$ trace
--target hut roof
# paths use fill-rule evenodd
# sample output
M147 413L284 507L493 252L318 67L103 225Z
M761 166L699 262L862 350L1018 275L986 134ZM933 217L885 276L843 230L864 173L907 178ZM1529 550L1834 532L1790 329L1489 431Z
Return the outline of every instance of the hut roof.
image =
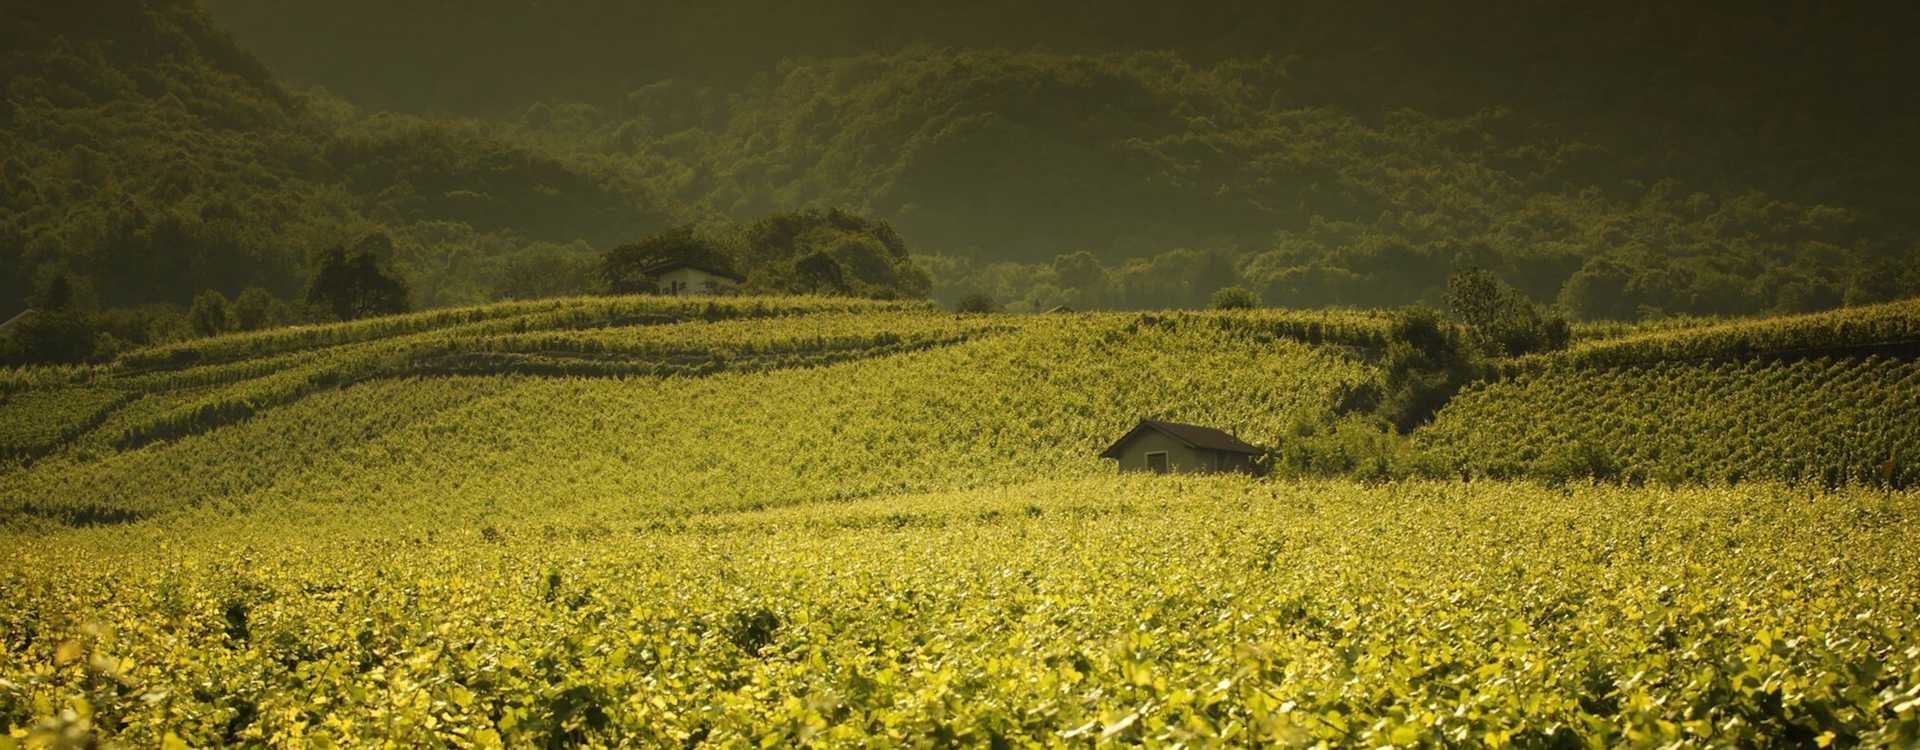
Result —
M1195 425L1143 419L1131 430L1116 441L1099 455L1104 458L1119 458L1123 446L1144 431L1151 430L1158 431L1171 437L1190 448L1256 455L1262 453L1261 449L1246 443L1228 433L1217 429Z
M683 260L672 260L646 268L644 273L649 276L654 276L675 270L684 269L690 269L702 271L712 275L722 277L737 283L743 282L745 278L733 271L713 263Z

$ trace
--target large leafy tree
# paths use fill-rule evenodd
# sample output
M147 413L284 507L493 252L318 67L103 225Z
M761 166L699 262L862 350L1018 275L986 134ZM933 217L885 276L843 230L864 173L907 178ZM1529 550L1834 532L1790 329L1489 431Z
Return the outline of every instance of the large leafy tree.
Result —
M188 315L190 325L197 334L204 336L216 335L225 332L231 328L230 303L223 294L216 290L208 290L197 295L194 299Z
M340 320L351 320L368 316L400 313L408 310L409 288L405 281L385 267L375 252L364 247L349 251L337 246L323 253L308 284L306 298L308 303L324 307Z
M744 255L754 265L748 277L758 286L779 291L822 292L884 298L924 298L931 289L931 278L910 259L907 245L890 224L837 209L776 213L753 224L747 231Z
M1498 356L1517 355L1565 347L1570 337L1570 329L1565 320L1542 310L1518 290L1508 285L1489 270L1472 270L1451 275L1447 281L1446 302L1451 314L1467 327L1477 345L1489 353Z

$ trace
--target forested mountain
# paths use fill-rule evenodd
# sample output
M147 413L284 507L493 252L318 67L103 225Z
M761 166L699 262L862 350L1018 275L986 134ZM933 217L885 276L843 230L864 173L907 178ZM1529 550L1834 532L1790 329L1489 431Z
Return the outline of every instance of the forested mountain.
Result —
M1589 317L1811 309L1913 293L1920 281L1898 271L1914 262L1920 117L1915 54L1902 35L1920 22L1915 9L1860 3L1534 3L1283 2L837 3L829 7L737 0L698 4L491 0L454 20L433 0L339 3L320 11L294 2L215 0L214 9L283 74L383 106L507 118L588 153L634 156L682 202L736 218L798 205L844 205L892 220L922 250L970 257L930 261L948 290L973 285L1036 304L1191 305L1224 278L1257 288L1274 304L1396 304L1432 294L1448 267L1493 266L1530 293ZM1080 249L1104 263L1101 284L1085 285L1051 272L1054 259ZM1238 271L1226 274L1194 251L1223 251Z
M1402 108L1376 114L1317 102L1288 63L1268 60L1196 64L1173 52L1094 55L917 48L897 53L792 63L723 99L699 87L668 82L643 88L610 105L538 103L507 126L511 136L580 157L624 162L682 203L740 219L792 206L846 206L890 220L925 252L935 278L954 292L972 285L1041 310L1054 305L1141 307L1194 305L1225 283L1251 286L1271 304L1392 306L1434 297L1450 271L1491 267L1534 296L1590 318L1808 310L1890 298L1920 288L1920 278L1900 275L1916 249L1906 218L1873 205L1806 199L1756 186L1713 192L1732 177L1686 177L1624 164L1619 150L1502 107L1453 116Z
M343 0L322 5L293 0L209 0L219 17L272 66L298 83L326 85L359 102L386 109L503 115L545 98L611 103L655 80L696 80L727 90L753 78L777 77L780 62L894 52L917 45L959 49L1044 49L1081 55L1166 50L1204 67L1227 60L1272 58L1287 63L1286 100L1376 117L1401 108L1456 117L1498 107L1514 111L1528 128L1551 126L1608 149L1614 178L1676 177L1715 194L1757 188L1800 202L1866 203L1882 209L1910 207L1915 191L1902 176L1920 152L1910 138L1920 106L1913 78L1920 56L1907 39L1920 20L1920 9L1910 4L1863 2L1608 2L1493 0L1471 3L1408 3L1391 0L1215 0L1205 3L1111 0L936 2L929 0L854 0L823 5L731 0L691 4L644 0L474 0L455 14L443 0Z
M981 290L1016 308L1188 306L1230 283L1250 287L1269 304L1386 306L1436 298L1448 272L1489 267L1535 298L1589 319L1806 310L1913 295L1920 284L1915 90L1901 30L1914 12L1811 3L1760 13L1740 4L1483 3L1470 10L1387 3L1029 4L843 3L824 8L743 0L702 4L494 1L452 6L436 1L310 3L212 1L213 18L189 0L142 0L132 14L97 3L11 7L5 20L0 266L12 297L65 270L97 304L183 303L200 290L257 286L295 295L314 255L338 244L380 250L413 285L416 307L585 290L593 252L689 221L719 247L739 248L749 222L797 208L841 208L891 223L932 276L937 297Z
M205 288L231 293L256 284L284 296L300 290L309 256L335 244L365 244L382 249L412 279L423 305L482 298L491 268L472 268L559 243L607 243L667 225L663 211L638 188L609 175L483 135L471 124L397 116L363 117L339 100L288 91L189 0L9 4L0 23L0 248L0 297L17 302L50 275L67 272L83 305L184 304Z

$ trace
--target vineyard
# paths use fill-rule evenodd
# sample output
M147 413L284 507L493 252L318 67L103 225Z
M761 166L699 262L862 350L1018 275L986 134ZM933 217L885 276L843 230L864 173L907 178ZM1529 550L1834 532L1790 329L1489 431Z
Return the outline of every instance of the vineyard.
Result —
M1909 357L1920 354L1920 299L1812 314L1743 320L1711 321L1684 320L1623 328L1618 326L1584 326L1579 341L1567 351L1523 357L1507 365L1506 370L1524 372L1555 366L1588 368L1739 359L1818 356L1862 356L1877 352L1897 353Z
M1902 487L1920 484L1920 361L1869 356L1860 359L1821 357L1780 363L1759 359L1713 363L1670 363L1647 366L1592 369L1561 367L1479 387L1455 398L1419 436L1422 449L1454 469L1495 478L1532 474L1544 463L1593 460L1608 477L1673 484L1771 479L1824 484L1872 484Z
M1096 453L1142 416L1208 424L1272 447L1304 420L1329 419L1342 395L1376 377L1388 319L1359 311L954 316L920 304L797 298L683 301L635 297L518 303L215 338L132 353L107 366L5 372L0 383L0 697L0 748L88 746L1000 746L1913 746L1920 741L1920 499L1909 489L1920 369L1904 356L1691 357L1692 353L1808 339L1787 321L1689 323L1639 331L1593 328L1562 361L1524 362L1456 397L1412 444L1475 482L1116 476ZM1572 446L1643 482L1546 484L1478 478L1528 475ZM1897 330L1903 309L1853 310L1849 329ZM1690 354L1665 360L1579 364L1600 349Z
M1254 480L1086 479L691 517L632 526L415 522L347 539L310 533L293 518L184 533L136 550L94 533L8 555L0 715L39 737L97 732L139 746L181 744L545 746L949 744L1540 745L1909 746L1920 739L1920 510L1911 494L1541 489L1509 484L1269 484Z

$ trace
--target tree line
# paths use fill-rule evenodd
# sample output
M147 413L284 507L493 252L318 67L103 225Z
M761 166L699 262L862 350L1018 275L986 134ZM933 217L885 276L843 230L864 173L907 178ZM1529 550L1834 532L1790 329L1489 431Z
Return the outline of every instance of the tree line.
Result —
M1808 311L1909 296L1920 290L1920 233L1885 201L1814 179L1809 188L1655 159L1616 137L1553 127L1534 108L1493 106L1398 108L1328 97L1324 66L1279 58L1208 58L1181 52L1057 53L926 47L781 63L759 78L724 85L685 80L640 85L613 99L536 102L507 117L464 119L366 112L326 92L289 90L189 0L142 0L100 24L96 4L9 7L0 72L0 299L27 300L61 277L74 306L110 320L114 338L131 344L192 330L191 307L211 290L234 305L254 287L297 308L320 256L380 236L379 265L405 284L410 307L594 292L608 283L602 251L676 228L731 255L761 290L987 299L1007 310L1196 307L1224 287L1244 288L1261 304L1286 307L1440 305L1449 275L1483 268L1525 296L1581 320Z

